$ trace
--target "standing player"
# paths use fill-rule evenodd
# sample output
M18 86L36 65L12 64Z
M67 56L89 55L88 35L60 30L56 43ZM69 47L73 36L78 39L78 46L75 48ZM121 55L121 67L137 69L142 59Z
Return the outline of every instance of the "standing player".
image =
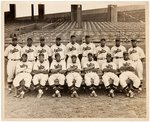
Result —
M49 66L49 62L44 60L45 58L44 59L44 54L40 53L42 54L39 54L39 60L36 61L33 68L33 72L34 76L33 79L33 83L36 89L38 89L38 93L37 98L41 98L41 96L42 96L44 92L43 91L45 86L48 79Z
M107 94L113 98L114 96L114 92L117 88L119 84L119 79L117 75L116 76L116 71L117 67L115 63L112 62L112 57L110 53L107 53L106 58L107 62L102 65L102 70L104 74L102 77L102 81L103 81L105 88L106 86L106 90L108 90L109 94Z
M18 62L16 66L16 76L13 82L14 87L16 88L15 92L15 96L18 97L23 98L26 90L29 89L29 88L31 84L32 77L31 75L32 67L32 63L28 62L27 59L27 54L23 53L25 54L22 54L22 61ZM19 94L18 93L18 88L19 90L21 86L21 90ZM23 81L24 81L24 84L20 82Z
M72 61L71 62L67 64L67 69L68 73L66 77L67 81L66 81L71 92L71 97L78 97L78 96L77 92L80 87L82 82L82 78L80 74L81 68L80 62L77 62L77 56L76 55L72 55L71 57Z
M100 81L99 78L98 74L97 73L99 69L99 66L97 62L95 61L93 61L93 54L92 53L88 53L88 61L84 62L83 69L85 72L85 78L84 76L85 80L85 83L88 87L91 92L91 94L89 95L96 97L97 95L95 91L96 87L98 86Z
M109 51L110 53L110 51L109 47L105 45L106 41L103 37L100 42L101 43L96 49L97 61L101 70L102 66L102 64L106 62L106 56Z
M112 47L111 50L113 58L113 62L117 65L117 70L119 66L119 62L123 60L123 52L127 51L126 50L126 48L120 44L120 40L118 37L115 41L115 46Z
M5 54L4 54L6 59L8 59L7 66L7 71L8 79L7 77L8 87L9 93L11 93L12 89L12 85L16 70L16 64L20 61L21 55L21 48L18 44L18 42L17 38L12 38L12 44L9 45L5 50Z
M80 54L81 56L81 51L80 46L77 42L76 44L76 38L73 34L71 37L71 42L66 45L66 53L68 57L67 62L68 63L72 62L71 57L72 55L76 55L77 57L77 62L79 62L79 58L78 58Z
M55 54L58 53L59 53L61 57L62 58L60 59L65 61L66 55L66 49L65 44L64 46L61 42L61 38L58 38L57 36L56 40L56 44L52 45L51 50L52 54L53 58L52 56L53 60L57 60L55 58Z
M137 40L136 39L132 39L131 41L132 45L131 49L130 47L128 51L129 55L129 57L133 62L134 60L135 65L134 63L137 74L141 81L141 84L139 90L142 90L141 86L142 88L143 78L143 63L145 56L144 51L138 46L137 45Z
M60 91L65 82L65 77L64 73L66 72L66 62L62 60L61 59L60 55L61 54L57 53L55 55L55 61L54 59L50 67L51 73L52 73L48 80L50 86L52 86L54 91L56 92L51 96L54 97L61 97Z
M35 60L37 56L36 53L36 49L34 45L32 45L33 41L32 38L28 38L27 41L27 45L22 48L22 54L25 53L28 55L28 59L27 60L32 63L33 66L35 61Z
M134 63L131 59L130 61L129 58L128 52L124 52L123 55L124 59L125 60L119 63L119 67L121 72L120 77L120 84L125 92L127 93L127 96L132 97L134 96L134 92L133 94L134 89L138 89L140 85L140 79L135 75L135 71L134 67L135 69ZM130 86L131 82L130 83L128 79L133 82L133 90Z
M39 47L38 45L36 49L37 53L36 54L37 56L42 53L43 55L44 53L44 61L47 61L47 63L50 59L51 55L51 51L49 46L45 44L45 40L42 36L40 39L40 43Z
M81 47L82 58L81 62L82 66L87 60L88 62L88 53L92 53L92 54L94 58L96 53L95 46L94 44L90 42L90 36L86 35L88 36L85 36L85 43L82 44Z

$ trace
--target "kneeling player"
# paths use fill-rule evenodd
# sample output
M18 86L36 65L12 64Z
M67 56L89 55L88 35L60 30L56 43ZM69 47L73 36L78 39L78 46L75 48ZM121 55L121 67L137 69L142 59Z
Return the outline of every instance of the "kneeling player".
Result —
M31 74L30 74L32 70L32 64L29 62L27 62L27 54L22 54L22 61L19 62L16 67L16 74L17 74L13 82L13 84L15 88L15 96L18 97L23 98L26 90L30 87L32 78ZM20 90L20 92L18 95L18 90Z
M114 97L114 92L117 88L119 84L119 79L117 75L116 76L116 71L117 67L116 64L112 62L112 57L110 53L107 53L106 58L107 62L102 65L102 70L104 74L102 77L102 81L103 81L105 88L106 86L106 91L107 89L109 93L108 95L112 97Z
M121 72L120 77L120 84L124 90L127 96L132 97L134 97L134 95L133 91L139 88L140 86L140 80L135 74L135 69L134 62L131 60L129 60L129 56L128 52L125 52L123 53L124 61L123 61L119 63L119 67ZM133 86L131 83L132 80Z
M37 60L37 63L36 61L33 68L33 72L34 76L33 79L33 83L35 87L38 91L38 93L37 98L41 98L41 96L42 96L44 92L43 91L46 83L48 79L49 66L49 62L45 61L44 60L44 54L40 53L42 54L39 54L39 60Z
M67 68L68 74L66 77L67 81L66 81L68 85L68 87L69 87L72 94L71 93L71 97L78 97L77 90L78 92L79 87L80 87L82 82L82 78L80 74L79 74L81 70L81 66L79 62L77 62L77 56L76 55L72 55L71 57L72 61L71 62L67 64Z
M65 72L66 68L66 64L64 60L63 59L62 61L59 53L56 53L55 56L55 60L53 60L53 61L50 68L52 75L49 77L48 81L50 86L52 86L55 92L52 96L53 97L61 97L60 91L62 87L63 86L65 81L65 76L64 74L66 71Z
M92 53L88 53L88 61L83 64L83 68L85 72L86 73L84 79L85 77L85 83L89 88L91 92L91 94L89 95L96 97L97 95L95 91L96 87L97 86L98 86L100 81L99 78L98 74L97 73L99 69L99 66L97 62L93 60L93 56Z

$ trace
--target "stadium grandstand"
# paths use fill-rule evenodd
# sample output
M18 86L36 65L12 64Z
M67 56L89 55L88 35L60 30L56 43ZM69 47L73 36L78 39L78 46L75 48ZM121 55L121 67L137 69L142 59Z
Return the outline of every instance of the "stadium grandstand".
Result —
M108 45L111 45L115 38L119 37L123 43L128 44L131 38L136 38L142 45L145 40L145 10L144 6L139 5L135 6L124 6L110 5L106 8L95 9L87 10L82 10L82 5L71 5L71 12L58 13L52 14L45 14L44 8L44 4L39 4L38 7L39 13L36 17L34 14L33 3L31 6L31 12L32 12L31 16L26 17L22 17L16 18L16 8L15 4L10 4L10 11L6 12L5 13L5 46L7 46L11 41L12 36L16 35L19 39L19 43L23 46L25 44L28 37L33 37L35 45L39 44L39 39L41 36L45 38L50 47L55 41L56 37L60 37L65 44L69 42L71 35L77 35L77 41L81 44L84 40L85 35L91 35L91 41L97 44L101 38L106 38Z

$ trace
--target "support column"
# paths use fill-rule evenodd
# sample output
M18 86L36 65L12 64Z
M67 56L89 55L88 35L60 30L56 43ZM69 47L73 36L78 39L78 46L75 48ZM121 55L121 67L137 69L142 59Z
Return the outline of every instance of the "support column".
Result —
M43 20L44 18L45 11L44 8L44 4L38 4L38 16L39 20Z
M31 20L34 20L34 4L31 4Z
M15 20L16 18L16 5L15 4L10 4L9 6L10 10L10 14L9 17L10 15L10 20Z
M117 5L108 5L108 21L111 22L117 22Z

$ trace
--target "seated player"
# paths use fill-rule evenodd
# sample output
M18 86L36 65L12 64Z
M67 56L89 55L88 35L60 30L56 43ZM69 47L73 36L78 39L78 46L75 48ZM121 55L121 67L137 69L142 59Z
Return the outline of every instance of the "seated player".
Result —
M59 53L56 53L55 55L55 59L57 60L53 60L53 61L50 67L51 73L52 73L48 80L50 86L52 86L54 91L56 92L51 96L54 97L61 97L60 91L65 82L65 77L64 73L66 72L66 64L64 60L61 60L61 57Z
M26 90L29 89L29 88L31 84L32 77L31 75L32 67L32 63L28 62L27 61L27 54L22 54L22 59L18 64L17 62L16 69L16 76L13 82L13 84L15 88L15 96L18 97L23 98ZM20 92L18 95L19 90Z
M98 86L100 81L99 78L98 74L97 73L99 69L99 66L97 62L93 60L93 54L92 53L88 53L88 61L83 64L83 69L85 72L85 78L84 76L85 80L86 87L87 85L88 87L91 92L91 94L89 95L96 97L97 95L95 91L96 87L97 86Z
M71 57L72 61L71 62L67 64L67 69L68 73L66 77L67 81L66 81L71 92L71 97L78 97L78 96L77 92L80 87L82 82L82 78L80 74L81 68L80 62L77 62L77 56L76 55L72 55Z
M106 86L106 90L108 90L109 94L107 94L113 98L115 96L114 93L114 92L117 88L119 84L119 79L117 75L116 74L117 68L116 64L112 62L112 55L109 53L107 53L106 58L107 62L102 65L102 70L104 74L102 77L102 83L103 81L105 88Z
M34 76L33 79L33 83L35 87L36 90L37 88L38 92L37 98L41 98L44 92L43 91L45 87L46 83L48 79L49 66L49 62L44 60L44 54L40 53L42 54L39 54L39 60L37 60L37 63L36 61L33 68L33 72Z
M134 97L134 90L138 89L140 86L140 78L139 80L138 76L135 75L135 66L133 61L131 60L129 60L129 56L128 52L124 52L123 55L124 59L123 61L119 63L119 67L121 72L120 77L120 84L122 87L127 96L132 97Z

